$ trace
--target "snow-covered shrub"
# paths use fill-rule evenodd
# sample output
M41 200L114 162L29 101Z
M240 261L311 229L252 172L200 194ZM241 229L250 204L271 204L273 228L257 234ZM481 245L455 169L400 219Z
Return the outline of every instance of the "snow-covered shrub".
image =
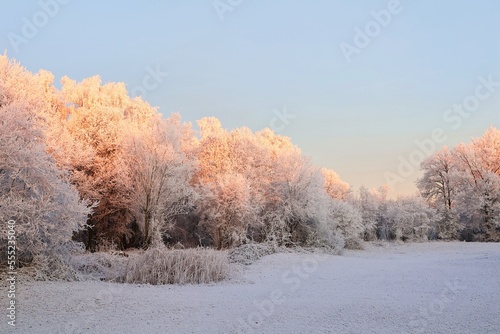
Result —
M50 256L38 255L34 257L35 269L35 279L42 281L78 281L79 277L78 273L72 266L68 264L68 259L58 254L53 254Z
M118 252L97 252L93 253L86 253L74 254L69 262L76 272L78 276L79 280L96 280L94 279L114 282L123 282L126 272L127 265L129 260L129 256L124 256L126 253Z
M194 284L216 282L225 279L229 272L229 262L226 252L200 248L196 249L191 249L177 250L165 248L150 248L142 254L131 258L126 270L125 283L134 283L158 285L171 284Z
M307 246L315 248L320 248L330 254L338 255L342 253L345 246L345 241L342 235L336 231L331 229L324 225L322 225L315 232L313 236L311 236L310 241Z
M248 265L253 263L262 257L268 255L278 252L280 250L274 244L266 243L247 243L249 244L244 244L230 250L228 254L229 261L232 263L236 263Z
M280 247L284 245L289 245L291 241L291 233L288 227L286 222L283 218L284 214L277 208L273 208L266 211L261 218L261 233L264 237L264 242L272 245L275 247Z

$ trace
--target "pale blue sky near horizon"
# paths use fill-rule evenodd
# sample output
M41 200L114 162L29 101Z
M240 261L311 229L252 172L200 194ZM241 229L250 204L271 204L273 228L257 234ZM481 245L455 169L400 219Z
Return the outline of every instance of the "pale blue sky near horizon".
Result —
M370 43L347 61L339 45L343 42L354 46L355 28L365 29L374 19L371 13L387 9L391 1L284 1L220 0L219 4L238 4L220 18L212 0L184 1L67 1L44 23L43 5L57 0L4 2L0 17L0 49L33 72L43 68L54 73L57 86L61 77L66 75L78 81L99 74L104 82L125 82L130 90L141 85L149 66L169 73L156 88L143 97L166 116L178 111L185 121L193 122L205 116L217 116L227 129L246 126L254 130L272 126L276 110L285 110L294 117L276 131L290 137L316 165L333 169L356 189L363 184L371 189L386 183L386 172L397 174L400 156L406 159L418 148L414 141L428 139L435 128L443 128L447 141L438 144L452 146L479 136L490 126L500 127L500 85L455 129L442 118L446 110L474 95L480 77L500 82L500 2L494 0L474 1L399 1L399 10L380 31L373 31ZM37 18L40 28L16 48L10 40L14 34L23 37L23 18L34 24ZM414 183L419 174L415 171L394 187L393 193L410 194L416 191Z

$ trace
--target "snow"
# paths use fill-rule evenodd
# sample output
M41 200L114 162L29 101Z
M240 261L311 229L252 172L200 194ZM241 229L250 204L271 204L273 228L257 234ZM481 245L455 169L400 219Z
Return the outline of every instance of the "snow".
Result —
M487 243L434 242L412 244L370 243L365 251L346 251L342 256L296 253L276 254L264 257L252 265L237 267L230 280L213 285L158 286L119 284L100 282L20 282L18 288L18 318L15 333L284 333L482 333L500 334L500 244ZM7 322L4 318L0 326L0 333L7 333Z

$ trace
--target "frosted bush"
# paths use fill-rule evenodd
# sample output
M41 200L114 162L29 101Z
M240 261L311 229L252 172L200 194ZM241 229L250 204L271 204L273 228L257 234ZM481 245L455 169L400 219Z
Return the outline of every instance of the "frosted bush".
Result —
M77 272L80 280L95 280L95 279L113 282L123 282L125 276L127 265L129 260L128 256L122 256L126 253L116 252L107 253L105 252L98 252L94 253L87 253L74 255L71 259L70 263Z
M152 248L130 260L126 270L125 282L157 285L170 284L194 284L215 282L220 281L226 278L229 272L229 262L226 252L200 248L196 249L175 250L164 248Z
M228 257L230 262L248 265L253 263L262 257L268 255L278 252L280 250L275 245L268 243L248 243L240 246L229 251Z

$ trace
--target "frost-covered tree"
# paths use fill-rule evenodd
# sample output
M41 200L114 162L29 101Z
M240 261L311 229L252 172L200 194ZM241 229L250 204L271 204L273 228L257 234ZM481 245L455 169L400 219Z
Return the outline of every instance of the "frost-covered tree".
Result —
M492 127L481 137L472 141L470 144L459 144L454 151L454 155L459 176L459 191L457 195L457 209L462 221L468 229L476 230L476 240L485 240L496 241L500 240L499 222L500 216L500 131Z
M459 191L459 177L455 158L453 152L446 147L441 151L437 152L422 162L421 167L424 173L423 177L417 181L417 185L423 197L436 208L440 217L437 225L438 237L442 239L457 239L461 227L458 222L456 207L457 192Z
M291 243L306 244L314 241L320 237L317 232L323 227L337 228L331 220L331 205L332 200L324 188L324 180L320 170L312 165L309 160L303 157L298 150L284 151L279 155L274 178L271 183L266 196L269 200L264 217L266 218L264 225L268 229L267 236L281 243Z
M191 180L195 170L195 162L182 152L183 142L189 139L190 131L181 123L179 114L175 114L167 120L155 119L151 121L151 130L132 133L125 146L126 155L123 161L128 167L131 190L130 194L131 208L144 233L144 246L161 244L162 237L168 237L168 232L175 223L175 217L189 212L194 205L196 194L191 184Z
M434 229L436 215L436 211L430 207L422 197L418 196L410 196L408 197L401 197L388 202L387 216L388 224L395 239L406 241L421 241L428 240L429 236L431 236Z
M198 157L200 162L198 176L201 182L209 182L215 180L216 177L225 173L231 172L231 154L228 142L229 134L222 126L219 120L214 117L209 117L198 120L198 125L200 129L199 153Z
M247 230L250 220L253 216L255 208L252 205L249 182L243 175L234 173L227 173L216 176L215 182L207 183L201 207L202 213L201 222L212 237L214 244L217 249L228 248L239 245L245 242Z
M231 247L240 244L246 240L247 228L255 219L250 216L254 211L253 200L248 172L252 170L254 166L242 166L241 160L245 158L239 155L239 150L241 142L234 141L231 133L223 129L219 120L213 117L198 120L198 125L200 129L200 139L198 143L198 151L199 166L195 179L199 183L202 196L198 205L200 217L200 224L209 234L214 244L218 249ZM253 153L249 150L245 155L250 157ZM254 135L250 131L246 136L251 137Z
M376 240L377 238L382 239L390 239L390 231L387 219L387 200L388 188L385 186L370 190L363 186L361 186L357 198L350 199L360 212L362 219L362 223L364 227L363 238L366 241Z
M124 83L109 83L102 85L99 77L95 76L78 83L66 77L62 77L62 86L60 96L64 105L64 140L55 155L61 164L70 171L71 179L83 197L99 203L88 222L89 227L86 231L86 244L89 249L94 249L108 240L122 246L134 236L131 228L134 218L131 211L131 183L124 159L127 153L124 147L125 138L131 133L135 133L140 130L147 131L147 123L157 115L157 111L141 100L128 98Z
M332 198L340 200L347 200L350 192L350 188L349 184L341 180L338 174L334 171L330 169L322 168L321 171L325 179L325 188L327 192Z
M199 152L199 169L196 179L206 190L207 194L199 205L204 209L202 216L204 226L211 226L212 239L221 247L221 242L216 240L231 240L222 244L222 247L248 240L267 241L282 245L287 244L310 242L317 235L320 226L326 226L330 217L330 205L332 200L325 190L325 179L320 170L313 166L291 142L289 138L277 135L268 129L254 133L245 127L228 132L224 129L216 118L206 118L199 122L200 131ZM241 209L240 215L233 211L236 207ZM225 238L220 236L223 231L231 231L224 234ZM232 198L227 193L235 193ZM236 185L242 188L238 191ZM334 182L341 184L340 180Z
M457 190L456 167L453 154L446 146L443 150L436 153L424 161L423 161L421 166L424 172L423 177L419 180L417 184L422 193L425 198L439 206L451 210L454 205L455 197Z
M36 118L25 101L12 101L2 98L0 105L0 170L0 220L4 222L11 220L15 221L16 243L17 252L21 266L34 260L37 265L46 263L47 259L52 259L60 255L71 241L73 234L85 226L87 216L91 211L91 206L86 201L81 201L78 192L68 182L67 174L58 168L53 158L46 153L43 134L37 125ZM5 248L7 243L6 234L2 234L0 241L2 254L6 254ZM0 81L0 91L5 91ZM57 270L53 267L46 270Z
M500 176L500 132L492 127L480 138L474 140L468 144L461 144L451 150L446 148L434 154L421 164L425 174L418 182L418 186L422 194L438 211L440 220L437 226L439 237L445 239L452 239L457 238L459 233L464 227L476 235L476 240L500 240L498 217L500 216L499 206L500 194L498 187Z
M462 236L467 240L486 241L500 241L500 177L490 172L483 172L483 176L473 187L466 185L457 197L458 208L457 209L460 215L461 221L463 222L468 233L472 232L474 236L470 237L466 235Z
M363 218L360 210L354 205L347 201L333 200L331 204L331 218L328 220L332 230L338 229L345 240L345 248L360 248L360 243L364 236L365 228L363 224Z
M57 115L55 88L52 86L53 76L47 70L32 74L4 54L0 57L0 220L4 222L11 220L15 221L17 255L21 265L33 262L39 267L48 265L45 269L52 272L51 277L64 276L54 264L61 263L56 260L68 250L66 246L70 245L73 234L85 226L86 218L91 212L91 204L82 200L75 188L69 183L68 174L57 165L50 153L50 139L55 137L51 130ZM6 244L6 234L1 234L0 245L3 250ZM2 250L2 256L7 253Z

